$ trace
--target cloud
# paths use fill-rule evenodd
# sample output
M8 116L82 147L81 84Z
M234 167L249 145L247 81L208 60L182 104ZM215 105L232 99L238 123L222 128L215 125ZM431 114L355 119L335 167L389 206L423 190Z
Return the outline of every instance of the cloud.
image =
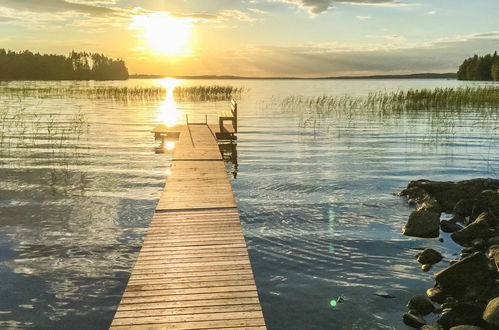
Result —
M189 60L189 67L194 71L190 74L231 74L255 76L296 76L315 77L351 75L418 73L416 72L455 72L464 59L476 53L483 54L493 52L497 47L499 40L499 31L462 36L458 36L451 39L441 39L425 43L411 43L398 36L390 36L396 39L393 43L390 39L383 43L378 42L370 44L341 43L307 44L288 46L260 45L254 46L250 45L236 49L211 50Z
M434 15L438 12L435 10L433 10L428 12L425 14L431 16L429 15Z
M103 16L113 14L117 10L110 8L96 5L96 3L102 3L102 1L97 1L71 2L64 0L0 0L0 6L14 9L24 11L48 13L61 12L68 12L68 11L84 13L93 16ZM104 1L106 3L112 3L114 2Z
M219 15L224 18L234 18L240 21L248 22L252 22L257 20L256 19L243 12L239 10L222 10Z
M208 22L209 21L216 21L220 19L219 15L214 14L202 13L169 13L169 16L177 18L182 18L187 19L193 22L202 21Z
M368 20L372 18L371 16L356 16L356 19L361 20Z
M312 14L316 15L324 12L331 8L336 4L361 5L391 7L404 7L408 6L419 5L417 4L394 0L275 0L281 2L291 3L309 11Z
M256 14L264 15L269 13L268 11L260 10L262 9L252 8L248 8L248 10Z

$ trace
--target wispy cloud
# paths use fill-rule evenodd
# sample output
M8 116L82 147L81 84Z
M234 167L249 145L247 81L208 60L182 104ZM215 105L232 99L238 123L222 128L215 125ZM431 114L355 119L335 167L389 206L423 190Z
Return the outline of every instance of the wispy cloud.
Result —
M420 4L415 3L411 3L402 1L392 0L273 0L282 2L291 3L309 11L312 14L316 15L324 12L331 8L334 8L334 4L343 4L354 5L371 6L394 7L404 7L418 5Z
M431 10L433 11L429 11L425 14L428 15L429 15L429 16L437 14L437 11L435 10Z
M260 10L262 9L252 8L248 8L248 10L256 14L264 15L269 13L268 11Z
M372 18L371 16L356 16L356 19L361 20L368 20Z
M256 21L256 19L252 17L251 17L246 13L242 11L233 9L231 10L225 10L221 11L219 15L222 17L228 18L232 18L245 22L251 22Z
M115 13L117 9L96 5L99 3L103 3L103 1L89 1L71 2L64 0L0 0L0 6L24 11L48 13L63 12L73 11L74 12L79 12L95 16L103 16ZM104 2L108 4L112 4L115 2Z

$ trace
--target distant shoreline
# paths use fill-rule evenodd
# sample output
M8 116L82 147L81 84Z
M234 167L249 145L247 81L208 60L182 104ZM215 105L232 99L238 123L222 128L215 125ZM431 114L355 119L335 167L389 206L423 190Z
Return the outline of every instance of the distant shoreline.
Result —
M457 79L457 73L420 73L416 74L396 75L382 75L360 76L349 76L327 77L254 77L250 77L227 75L211 75L189 76L179 76L157 75L135 74L129 76L129 79L159 79L173 77L171 78L184 79L207 79L230 80L345 80L368 79L376 80L377 79Z

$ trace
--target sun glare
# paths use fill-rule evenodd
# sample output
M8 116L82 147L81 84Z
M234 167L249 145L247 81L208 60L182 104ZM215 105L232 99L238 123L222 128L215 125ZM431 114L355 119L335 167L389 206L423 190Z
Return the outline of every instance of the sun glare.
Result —
M185 19L172 17L164 13L155 13L147 15L135 16L132 26L142 31L141 35L148 44L149 48L162 55L174 56L185 55L188 51L187 46L190 38L191 30L191 25L189 21Z
M177 87L181 82L180 80L172 78L162 79L156 81L166 89L166 93L165 100L160 103L158 114L158 121L165 124L166 126L171 127L175 126L179 122L180 112L178 109L175 101L173 92L175 87Z

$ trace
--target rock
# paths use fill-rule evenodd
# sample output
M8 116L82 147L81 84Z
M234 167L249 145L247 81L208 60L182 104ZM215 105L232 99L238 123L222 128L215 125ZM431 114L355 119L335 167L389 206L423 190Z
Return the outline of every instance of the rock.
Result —
M426 321L420 316L410 312L409 313L405 313L403 316L403 321L407 326L419 329L423 326L426 325Z
M460 326L455 326L450 328L450 330L482 330L484 329L478 326L468 325L458 325Z
M431 269L431 265L429 264L423 264L421 267L422 271L427 272Z
M441 330L437 327L428 325L424 325L424 326L419 329L421 330Z
M475 249L480 250L484 250L486 247L486 242L484 238L477 238L472 241L472 245Z
M482 212L484 213L480 213L476 219L475 222L480 219L481 221L482 219L486 221L490 228L493 228L497 226L498 225L498 221L496 216L493 214L489 212Z
M477 304L471 303L460 303L455 307L450 310L443 313L440 318L437 322L439 326L446 330L456 326L465 325L470 325L479 326L483 323L482 319L483 307Z
M437 282L445 291L448 287L452 289L457 288L464 287L473 283L480 283L489 277L488 261L484 254L480 252L476 252L470 256L463 259L441 271L434 275Z
M459 201L458 201L455 205L452 212L456 217L464 219L465 218L471 216L472 212L475 202L475 200L471 199L463 199Z
M483 320L492 325L499 327L499 297L498 297L494 299L493 299L488 303L484 312L483 313Z
M475 247L471 246L472 247L467 247L463 248L461 252L467 254L471 254L477 252L477 249Z
M466 227L458 231L451 234L451 238L457 243L463 246L469 246L474 239L487 237L489 234L489 226L487 222L483 216L482 218L483 212L474 222L470 224Z
M466 301L472 301L476 300L479 296L481 296L484 291L488 289L488 286L483 284L473 284L466 287L466 288L461 298L461 300Z
M488 189L495 190L499 189L499 180L478 178L476 179L461 181L456 183L452 182L444 182L425 180L411 181L405 190L407 192L409 191L413 192L418 191L422 194L421 190L424 190L427 194L436 199L441 208L441 211L449 213L453 211L455 206L459 201L473 199L483 191Z
M499 193L497 192L497 188L495 189L490 189L484 190L481 192L476 196L477 202L480 205L484 208L486 208L490 210L493 214L498 215L499 215ZM496 217L496 221L494 226L498 224L499 220Z
M489 246L494 245L499 245L499 236L495 236L490 238L487 240L487 243Z
M426 238L434 238L439 236L439 230L440 214L436 212L428 210L416 210L410 214L407 224L403 228L403 235L410 236Z
M427 315L431 313L435 310L435 308L432 302L427 296L421 295L414 295L408 303L407 306L409 309L416 312L416 314L425 315Z
M430 300L431 300L437 303L442 304L444 301L446 297L446 295L442 288L437 285L433 288L431 288L426 291L426 293Z
M443 220L441 221L440 222L440 227L443 232L448 233L452 233L460 230L464 228L463 227L455 222L450 220Z
M497 256L499 253L499 245L493 245L489 247L488 253L488 257L492 259L496 258L496 254Z
M443 257L439 252L433 249L429 248L425 249L421 252L421 253L417 255L417 261L422 264L428 264L432 265L437 263L441 261Z

